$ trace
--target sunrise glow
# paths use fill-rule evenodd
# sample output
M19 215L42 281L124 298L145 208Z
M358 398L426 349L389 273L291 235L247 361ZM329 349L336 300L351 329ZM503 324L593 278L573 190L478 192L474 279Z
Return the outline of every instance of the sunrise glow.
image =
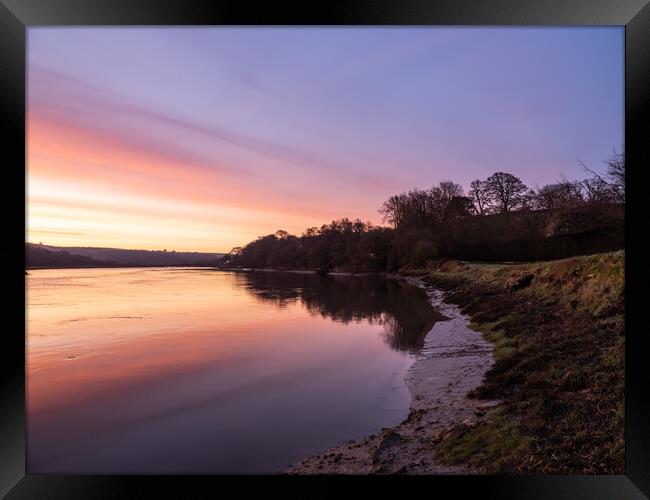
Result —
M467 187L470 181L501 169L514 172L531 186L583 174L578 159L599 169L602 160L623 143L623 31L615 28L553 29L337 29L30 28L28 50L27 189L27 241L66 246L94 246L222 252L282 228L294 234L344 216L381 223L377 209L388 196L406 189L429 186L449 177Z

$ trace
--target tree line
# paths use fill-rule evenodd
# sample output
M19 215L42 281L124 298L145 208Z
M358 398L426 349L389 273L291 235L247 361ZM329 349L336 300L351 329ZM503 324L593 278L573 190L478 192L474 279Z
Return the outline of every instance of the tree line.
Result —
M580 181L573 181L563 178L555 183L533 188L511 173L498 171L485 179L472 180L467 194L460 184L446 179L428 189L415 189L392 196L378 209L388 227L345 218L307 229L299 237L281 230L234 249L222 258L220 265L226 267L303 269L366 271L392 271L404 266L422 267L430 260L442 257L461 257L468 245L504 248L517 242L529 241L528 249L533 248L537 240L540 245L548 245L548 239L601 231L600 247L609 228L622 228L625 197L625 153L615 153L607 161L606 174L599 174L582 165L592 175ZM618 231L616 241L605 241L605 246L619 245L620 239ZM519 250L521 260L526 260L526 251ZM589 246L582 245L579 251L589 251Z
M477 179L472 181L467 195L464 194L462 186L451 181L446 180L427 190L416 189L392 196L383 204L380 210L384 217L384 222L388 222L395 228L406 226L429 227L438 225L447 220L460 218L472 215L482 216L499 213L504 214L522 210L555 210L563 208L571 208L584 204L625 203L625 177L624 154L615 152L607 162L607 174L603 176L592 171L593 176L580 181L571 181L565 178L558 182L535 189L529 188L515 175L505 172L496 172L485 180Z

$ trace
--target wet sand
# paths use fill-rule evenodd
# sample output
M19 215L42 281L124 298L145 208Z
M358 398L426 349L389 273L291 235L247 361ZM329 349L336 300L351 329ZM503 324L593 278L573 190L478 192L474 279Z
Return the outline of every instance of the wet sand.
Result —
M498 402L470 399L465 396L469 391L481 384L486 370L493 364L492 344L482 339L480 334L470 329L468 318L462 315L458 307L444 302L442 292L425 285L417 278L404 278L415 285L425 288L433 306L450 320L436 323L425 339L424 347L407 373L406 382L412 396L409 416L396 426L357 441L350 441L308 458L288 469L287 474L470 474L474 472L465 467L444 465L436 462L434 458L434 450L436 443L445 438L456 427L471 426L485 418Z

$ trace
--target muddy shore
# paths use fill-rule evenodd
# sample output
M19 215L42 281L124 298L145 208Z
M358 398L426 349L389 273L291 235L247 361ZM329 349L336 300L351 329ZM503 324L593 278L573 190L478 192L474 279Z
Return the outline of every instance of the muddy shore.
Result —
M409 370L405 381L411 394L411 402L409 416L400 424L359 440L347 442L306 459L287 470L287 474L466 474L476 472L465 466L443 465L435 461L433 450L436 443L453 435L464 427L471 428L486 418L498 402L466 398L467 393L481 384L485 373L493 363L493 345L483 339L479 333L469 328L469 319L461 313L458 307L444 302L442 293L418 279L409 277L405 279L415 285L425 289L433 306L449 320L437 322L426 336L424 346Z

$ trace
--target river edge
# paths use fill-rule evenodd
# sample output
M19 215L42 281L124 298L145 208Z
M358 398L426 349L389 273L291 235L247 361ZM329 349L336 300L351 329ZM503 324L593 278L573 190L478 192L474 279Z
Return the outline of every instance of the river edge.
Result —
M425 290L433 307L449 319L435 324L425 337L424 346L407 372L405 382L411 395L409 414L401 423L361 439L346 442L307 458L289 468L285 474L471 474L477 472L466 465L444 465L434 459L434 449L437 442L453 434L457 427L472 427L489 417L490 409L498 405L499 401L471 399L467 397L468 392L482 384L486 372L493 363L493 344L483 339L480 333L469 328L470 319L461 313L459 307L444 301L444 293L418 278L385 272L385 277L404 280Z

